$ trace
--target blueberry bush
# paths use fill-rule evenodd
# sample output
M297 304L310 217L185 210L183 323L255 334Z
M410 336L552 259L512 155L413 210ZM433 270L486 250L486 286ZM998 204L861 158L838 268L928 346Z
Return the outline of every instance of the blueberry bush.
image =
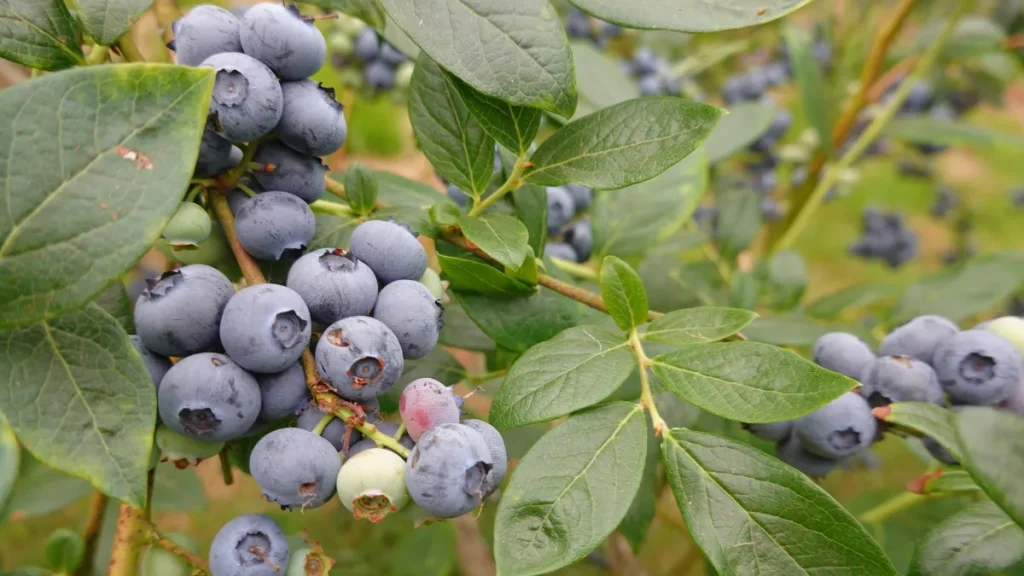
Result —
M939 270L899 286L863 282L813 300L806 297L810 271L795 242L822 219L822 206L846 195L866 158L895 153L906 178L931 179L937 156L955 146L1023 151L1024 138L962 119L1021 74L1023 10L1012 2L843 2L834 21L806 18L808 1L577 0L313 0L301 5L262 1L236 9L167 0L0 0L0 57L28 77L0 91L3 204L0 239L0 521L50 512L91 493L83 530L61 527L45 540L44 566L0 564L10 574L293 576L349 572L315 540L328 534L297 532L325 506L358 521L352 540L386 522L408 526L394 574L451 574L453 565L433 566L430 551L451 547L451 524L490 545L462 573L526 576L600 565L620 574L646 574L637 558L667 497L701 574L1019 574L1024 552L1024 320L1012 314L981 322L1024 286L1024 257L1018 250L977 254L969 197L938 185L930 217L956 234ZM397 102L438 186L354 162L337 171L331 159L357 131L347 108L356 99ZM246 474L281 514L267 515L258 500L216 531L208 550L186 533L162 533L151 512L204 508L194 467L212 458L228 486ZM875 463L871 448L882 442L904 444L928 468L901 492L865 504L841 503L820 482ZM868 206L848 255L897 270L921 257L919 236L901 213ZM882 528L897 514L941 507L947 511L894 540ZM751 59L735 60L750 49L749 33L767 40Z

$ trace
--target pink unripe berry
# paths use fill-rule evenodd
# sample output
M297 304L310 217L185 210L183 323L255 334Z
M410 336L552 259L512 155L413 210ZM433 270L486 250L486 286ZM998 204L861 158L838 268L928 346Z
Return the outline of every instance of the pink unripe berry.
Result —
M428 430L444 423L458 423L460 412L458 402L459 398L447 387L439 381L428 378L422 378L411 382L405 389L400 397L399 406L400 413L409 434L416 442Z

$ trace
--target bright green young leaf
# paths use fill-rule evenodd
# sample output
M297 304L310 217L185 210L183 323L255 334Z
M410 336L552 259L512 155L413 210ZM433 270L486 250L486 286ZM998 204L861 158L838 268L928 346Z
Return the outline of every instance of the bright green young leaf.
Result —
M1024 527L1024 492L1021 488L1021 480L1024 476L1024 419L1012 413L987 407L967 407L954 416L954 424L962 455L959 460L987 495L1019 525Z
M453 524L445 522L422 526L405 534L398 542L396 547L390 555L391 576L449 576L456 571L456 538Z
M953 414L948 409L928 403L916 402L898 402L885 407L875 409L877 417L889 424L910 430L918 434L930 437L949 452L956 460L961 460L961 448L957 441Z
M5 217L0 224L0 329L23 327L82 306L137 262L157 238L183 197L194 167L213 82L212 71L194 68L128 64L79 68L41 78L0 91L0 157L9 168L6 172Z
M640 97L636 82L611 58L588 41L577 40L570 43L576 70L579 93L579 104L574 118L583 117L615 104Z
M548 573L583 558L607 538L624 517L641 483L647 447L647 426L643 408L632 403L616 402L599 408L573 416L541 438L519 463L499 504L495 526L494 551L498 573L507 576L528 576Z
M88 495L93 490L89 483L45 465L27 452L23 452L17 478L5 508L0 508L0 518L7 516L16 516L22 518L29 518L49 514L64 507Z
M523 264L520 268L516 269L505 268L505 273L509 276L530 286L534 287L538 284L539 276L538 260L535 256L532 247L529 247L529 253L525 259Z
M648 0L640 4L610 0L570 0L579 8L604 20L630 28L673 30L687 32L710 32L754 26L775 20L807 4L812 0L733 0L729 2L708 2L700 0Z
M664 435L662 455L675 498L692 537L719 574L779 575L784 574L831 574L895 576L897 572L879 546L856 519L804 474L749 445L709 434L683 429L674 429Z
M600 278L601 294L611 316L622 330L628 331L642 324L647 322L648 304L647 297L642 280L637 272L630 267L626 262L614 256L606 256L602 261Z
M134 332L134 326L132 304L130 299L124 286L120 280L115 280L112 284L105 289L94 301L97 305L117 320L121 327L130 334Z
M576 107L577 97L573 64L566 37L557 13L546 0L518 0L511 4L502 0L381 0L384 8L397 25L438 64L481 92L516 105L548 110L566 118L571 117Z
M105 45L114 45L152 4L154 0L75 0L81 20L87 32L99 43Z
M575 301L549 290L540 290L530 297L511 299L495 299L481 295L456 293L455 297L466 313L487 336L500 346L516 352L525 352L533 346L548 341L564 330L577 325L582 317Z
M345 14L362 20L371 26L380 30L385 29L385 25L386 15L378 0L306 0L311 4L318 6L327 10L340 12Z
M372 171L362 163L356 162L350 166L345 175L345 195L349 205L355 213L363 215L368 214L372 211L376 203L379 191L379 187L376 177Z
M4 415L0 412L0 521L3 520L4 505L14 486L18 476L21 448L12 428Z
M726 190L716 196L718 214L714 231L715 241L719 250L725 258L732 259L749 246L757 236L762 222L761 195L752 189L745 187L739 187Z
M707 137L702 147L708 156L709 161L714 164L746 148L757 140L769 127L775 114L775 106L762 102L745 102L732 107L727 110L728 114L724 115Z
M529 232L523 223L513 217L501 214L486 214L479 217L463 216L461 223L462 231L466 238L482 251L503 265L513 269L518 269L529 254Z
M837 317L845 311L863 308L894 296L895 290L892 285L882 284L855 284L838 291L821 297L808 305L806 312L808 316L821 319L831 319Z
M508 428L546 421L593 405L605 399L620 386L636 368L628 343L622 334L613 330L591 326L579 326L563 331L552 339L532 347L515 362L494 398L490 413L490 422L499 427Z
M457 300L453 300L445 305L444 318L444 324L439 335L439 343L445 346L467 350L482 351L493 351L496 347L495 342L481 330L467 314Z
M709 105L674 97L655 97L631 100L614 105L568 123L544 141L530 159L532 165L525 173L526 181L543 186L556 186L568 183L579 183L593 188L606 189L620 188L651 179L676 164L698 147L723 114L722 110Z
M538 109L512 105L505 101L479 92L453 74L445 72L446 79L456 90L467 108L486 133L504 147L520 155L525 154L531 146L539 128L542 114Z
M535 255L542 255L547 237L547 193L545 188L527 184L514 191L512 195L516 210L517 218L526 226L529 236L529 243Z
M445 277L451 282L451 289L464 292L472 292L499 297L507 297L528 296L535 292L535 288L508 276L492 266L476 259L456 257L438 254L438 259Z
M832 146L831 135L831 127L827 105L826 88L820 64L813 50L813 40L808 32L795 26L786 26L782 33L792 62L793 72L800 94L800 100L805 116L817 134L819 143L826 151L830 151Z
M0 409L9 419L19 438L34 455L47 464L88 480L104 493L137 507L145 504L147 475L156 415L156 393L146 369L124 331L112 317L93 304L83 309L20 331L0 332Z
M923 486L922 493L926 495L937 494L962 493L979 492L981 489L966 471L958 470L942 470L938 476L931 477Z
M652 369L667 389L704 410L731 420L752 423L784 421L800 417L824 405L858 385L854 380L820 367L792 352L773 346L750 342L733 342L687 345L656 357L651 362Z
M955 576L979 574L994 574L1009 567L1024 558L1024 529L1017 525L997 506L991 502L986 501L972 504L937 526L919 543L908 574L912 576Z
M410 120L420 147L431 163L443 177L473 197L481 197L493 172L494 152L494 141L470 112L454 85L448 81L440 67L424 53L420 55L412 78L408 107Z
M1024 136L1008 132L1000 132L984 127L953 120L940 120L926 116L922 117L897 118L886 124L885 133L890 136L917 144L964 146L982 149L988 149L993 147L1024 149Z
M641 335L643 339L671 345L683 345L712 342L726 338L741 330L756 318L757 314L748 310L728 308L700 307L678 310L666 314L652 322L645 333Z
M0 57L33 68L49 71L62 70L85 62L79 42L78 27L62 0L0 0L0 20L3 24L0 36Z

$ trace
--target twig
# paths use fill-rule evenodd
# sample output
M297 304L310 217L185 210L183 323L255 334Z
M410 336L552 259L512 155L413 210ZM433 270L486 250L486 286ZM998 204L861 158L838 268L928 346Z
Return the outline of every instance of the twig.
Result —
M203 574L211 574L211 570L205 560L176 544L162 535L154 525L149 524L144 527L148 533L144 538L146 542L153 546L156 546L181 557L194 567L195 570Z
M538 275L538 284L543 286L604 313L608 313L608 309L602 297L583 289L545 274ZM648 311L647 320L654 320L663 315L661 312L652 311Z
M146 496L147 494L145 505L143 509L143 520L147 522L151 520L151 515L153 496L155 486L156 466L148 471L147 477Z
M92 560L96 552L98 541L104 518L108 497L96 489L91 495L88 512L83 532L84 549L82 563L76 574L80 576L84 576L92 572Z
M109 565L108 576L135 576L138 566L139 556L141 549L141 533L144 523L142 510L134 508L127 504L121 504L119 508L115 535Z
M560 269L574 276L591 280L598 280L597 272L591 267L585 264L581 264L574 262L551 256L550 259L552 263Z
M266 283L266 280L259 266L240 244L235 231L234 218L227 200L223 194L211 193L210 197L214 212L229 243L245 279L249 285Z
M647 576L647 572L643 565L633 553L629 543L626 539L620 532L616 531L607 539L605 546L606 558L613 573L631 576Z
M327 191L343 199L346 199L345 190L345 185L342 183L328 176L325 176L325 186Z
M523 172L527 166L527 162L525 156L519 156L516 161L511 172L505 182L496 191L486 198L476 203L469 212L469 217L474 217L480 215L487 207L501 198L508 193L517 190L522 184L522 177Z
M229 450L226 445L220 452L219 455L220 467L223 481L226 486L230 486L234 484L233 472L230 461Z

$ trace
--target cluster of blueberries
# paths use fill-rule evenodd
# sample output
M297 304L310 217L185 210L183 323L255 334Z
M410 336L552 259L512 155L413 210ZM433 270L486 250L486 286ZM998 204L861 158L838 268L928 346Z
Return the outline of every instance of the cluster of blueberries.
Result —
M565 29L568 36L577 39L590 40L600 47L604 47L610 41L623 35L623 29L616 25L599 19L593 18L584 13L577 10L570 10L565 16Z
M823 367L856 379L861 385L856 391L848 392L818 410L795 421L746 425L747 429L757 436L777 443L777 457L810 476L819 477L827 475L842 461L867 450L870 445L881 438L883 431L872 413L872 409L903 401L926 402L956 410L965 405L995 406L1024 416L1024 362L1021 351L1024 340L1024 319L1007 316L961 331L957 325L942 316L927 315L914 318L891 332L882 342L876 355L867 344L852 334L836 332L823 335L814 345L814 361ZM924 445L937 460L950 465L958 464L946 450L930 438L924 438Z
M546 188L548 206L547 219L548 233L551 240L546 244L545 251L550 256L573 262L585 262L590 258L593 247L593 235L591 221L587 215L593 202L594 190L576 183L557 187Z
M364 27L353 40L351 53L342 58L341 64L347 67L352 64L359 64L363 74L363 84L375 92L386 91L399 86L407 86L411 80L414 65L407 56L379 36L373 28Z
M848 248L851 254L862 258L881 260L894 269L915 258L918 248L917 236L907 225L901 214L893 212L884 212L875 208L868 208L862 214L862 236Z

